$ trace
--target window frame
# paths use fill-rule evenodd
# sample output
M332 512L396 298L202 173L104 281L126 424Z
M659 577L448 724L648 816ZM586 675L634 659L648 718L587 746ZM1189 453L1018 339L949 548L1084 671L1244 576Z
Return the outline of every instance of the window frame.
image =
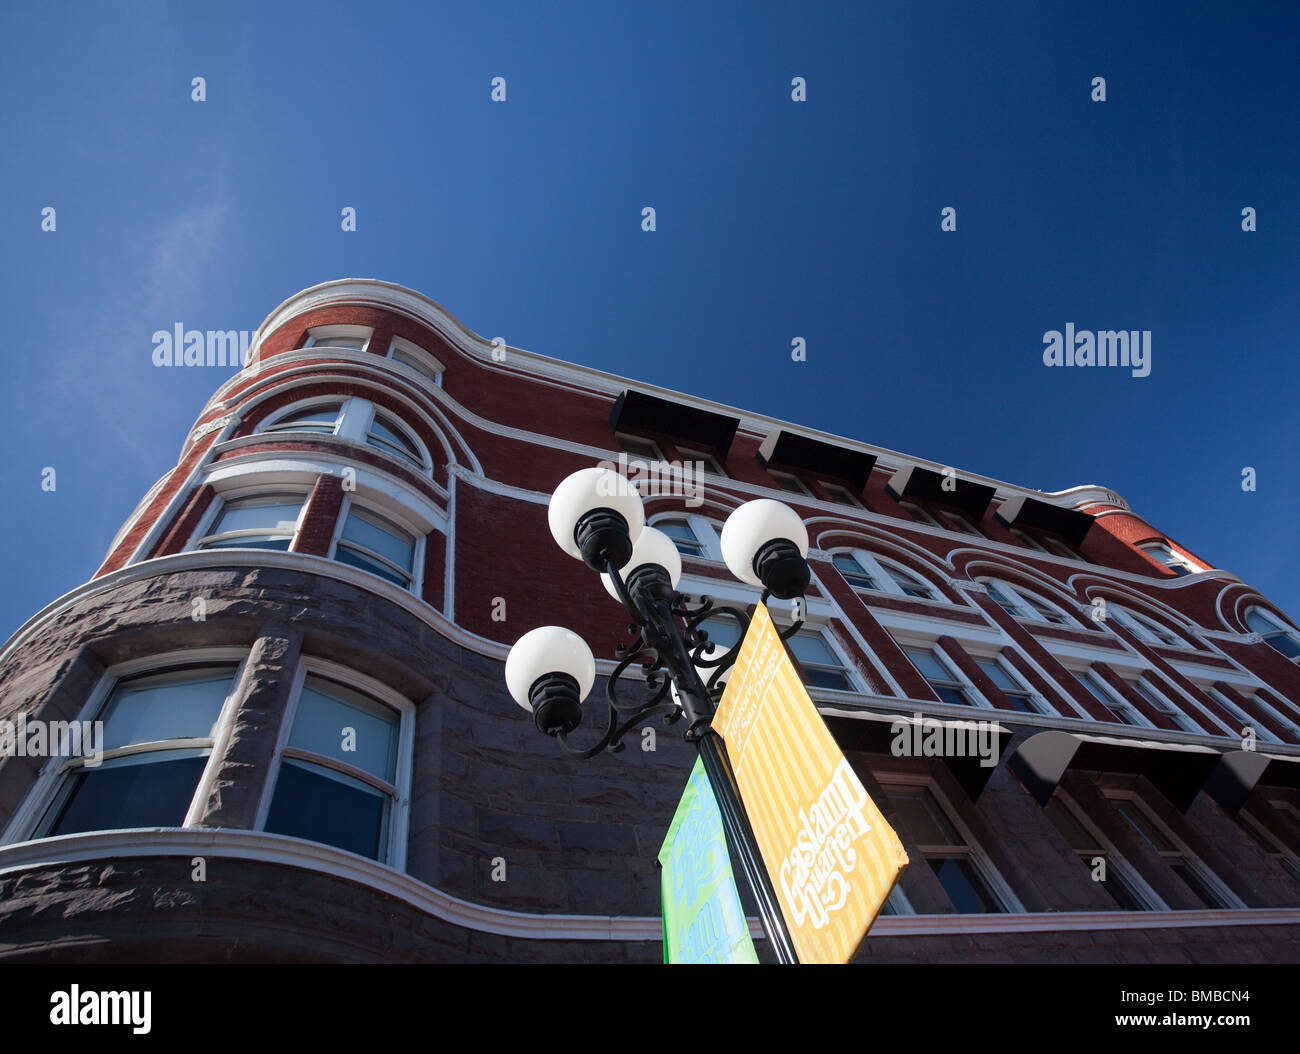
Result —
M106 670L92 686L74 720L81 722L100 721L119 684L137 677L165 673L187 667L228 666L232 669L231 687L219 711L210 737L158 740L104 751L100 762L118 757L178 750L207 750L206 758L181 827L196 827L203 810L203 792L213 774L214 744L227 736L234 717L234 705L251 650L241 647L211 647L168 651L119 663ZM69 776L85 767L85 761L52 754L44 759L37 777L0 834L0 845L101 832L82 832L66 835L38 834L59 797L71 790ZM151 828L127 828L123 830L147 830Z
M1206 905L1204 910L1240 910L1248 908L1227 884L1164 822L1136 791L1117 788L1103 788L1102 792L1119 819L1148 843L1152 851L1173 871L1171 860L1180 861L1192 871L1224 901L1226 905ZM1159 849L1121 810L1118 803L1130 803L1173 848L1166 850ZM1174 871L1181 882L1195 893L1195 888Z
M443 387L444 364L424 348L410 340L394 335L391 340L386 356L389 361L418 375L424 380L439 388ZM431 364L426 368L423 361L427 358Z
M907 832L922 859L927 861L942 854L944 859L960 854L967 857L1001 910L981 914L1020 914L1025 912L1024 906L981 845L936 780L927 774L894 772L876 773L877 780L893 808L900 813L890 788L919 788L930 793L941 812L965 842L965 846L932 846L918 842L910 830Z
M730 478L719 455L706 450L679 444L674 444L682 462L702 462L702 473L714 475L723 478Z
M1287 639L1296 649L1300 650L1300 635L1261 606L1253 605L1244 612L1242 618L1248 632L1258 634L1267 645L1289 662L1295 663L1300 656L1291 656L1272 643L1273 638L1281 636ZM1265 633L1252 626L1249 620L1253 614L1272 627L1271 631Z
M991 576L982 576L976 581L985 587L995 602L1005 611L1018 621L1044 625L1054 625L1078 629L1077 621L1066 611L1057 604L1032 591L1002 579ZM1053 615L1059 617L1045 617L1044 608ZM1010 594L1001 597L1000 593Z
M428 476L433 468L431 456L428 449L413 428L408 425L394 412L371 402L371 412L365 428L364 444L370 448L393 457L409 468L413 468L421 475ZM406 453L397 453L392 444L380 437L375 437L374 430L376 423L407 439L415 450L414 458Z
M332 324L312 327L307 332L307 341L303 350L320 347L337 350L367 351L374 334L373 327L369 327L346 324ZM331 345L321 345L319 341L354 338L358 336L362 337L360 348L342 348Z
M1150 645L1188 649L1187 642L1178 637L1174 632L1143 613L1132 610L1119 603L1107 600L1107 621L1112 617L1144 643Z
M215 534L211 533L229 505L246 501L276 504L275 498L300 496L299 510L287 547L283 550L270 550L248 547L249 551L276 551L291 552L300 534L312 491L311 486L276 483L233 488L216 494L210 508L206 510L184 550L208 552L246 548L242 546L213 546L204 544L216 540L238 536L258 537L281 532L253 529L245 529Z
M337 560L337 551L341 541L345 548L360 550L366 557L375 559L399 573L410 575L410 581L405 586L390 582L389 584L418 596L423 596L423 576L426 536L425 532L412 524L404 515L396 514L388 508L364 501L358 502L353 494L346 494L338 513L326 558L362 573L369 574L383 581L390 581L375 572ZM400 568L387 558L351 540L342 538L348 519L355 507L365 519L366 515L379 520L386 520L412 537L414 541L412 548L412 568L409 573Z
M1138 901L1144 903L1144 911L1169 911L1169 906L1150 885L1140 873L1114 845L1100 828L1065 790L1058 787L1046 804L1056 799L1088 836L1096 840L1098 851L1083 850L1071 845L1066 837L1046 814L1047 805L1043 806L1046 821L1062 836L1071 850L1082 858L1088 853L1105 857L1108 871L1115 870ZM1117 910L1127 911L1117 901ZM1091 859L1087 869L1091 872Z
M930 687L942 705L982 709L995 709L961 669L934 641L895 640L895 644L902 650L915 671ZM911 651L925 651L954 678L952 682L943 682L940 686L960 691L970 702L963 704L953 703L945 699L935 687L935 682L926 674L912 657ZM924 703L933 705L930 700L915 700Z
M1137 548L1158 564L1179 576L1199 573L1208 569L1199 566L1189 557L1176 551L1168 540L1153 540L1145 542L1137 543Z
M910 600L924 600L934 603L951 604L938 587L918 573L888 557L876 555L865 549L841 547L831 551L832 563L835 555L847 555L853 558L868 576L880 583L881 588L874 590L864 587L851 586L867 603L872 595L891 595ZM905 590L899 581L898 574L915 580L919 587L928 591L925 597L917 597Z
M348 667L314 656L302 656L297 665L259 804L253 829L270 837L298 838L267 831L266 826L287 748L290 760L298 760L332 769L387 792L371 774L337 761L288 746L300 705L303 688L308 675L335 682L397 712L399 717L396 750L395 776L386 833L386 852L375 862L405 872L409 825L416 705L378 681ZM337 852L350 852L329 844L311 841L311 845L321 845Z
M792 473L768 468L767 471L769 475L783 492L805 497L813 497L811 490L798 476ZM785 486L786 482L793 486Z
M701 549L701 554L681 554L709 562L723 562L720 537L720 529L708 518L696 513L669 511L656 514L648 521L648 525L662 530L661 524L668 522L684 522L694 536ZM675 545L678 539L672 539Z
M861 510L866 510L865 502L854 494L847 486L836 482L819 479L818 483L825 492L829 495L832 502Z
M984 668L984 663L993 663L1013 682L1021 687L1009 691L994 680L995 685L1007 698L1024 698L1029 705L1029 710L1020 712L1043 715L1055 715L1056 711L1029 681L1005 658L1007 649L1003 648L993 654L984 654L968 649L968 653L973 661L988 675L988 670Z

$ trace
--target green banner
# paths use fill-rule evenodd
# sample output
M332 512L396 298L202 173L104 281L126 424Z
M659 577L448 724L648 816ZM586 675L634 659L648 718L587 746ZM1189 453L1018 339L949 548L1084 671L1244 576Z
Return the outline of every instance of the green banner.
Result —
M701 760L697 759L658 857L661 869L665 963L758 963L735 884L719 810Z

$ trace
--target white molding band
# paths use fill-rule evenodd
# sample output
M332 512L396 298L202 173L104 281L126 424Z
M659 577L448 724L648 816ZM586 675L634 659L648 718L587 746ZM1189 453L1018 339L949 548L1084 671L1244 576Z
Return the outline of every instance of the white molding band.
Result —
M329 875L395 897L428 914L467 929L509 937L540 940L662 941L662 920L657 916L615 916L531 913L488 906L464 900L385 865L331 847L281 835L232 829L163 828L75 834L0 847L0 876L48 865L70 865L89 861L152 856L211 857L257 861ZM941 915L883 916L874 923L869 938L996 933L1166 929L1214 926L1300 925L1300 909L1241 909L1227 910L1060 912L975 915ZM756 919L749 919L750 933L757 938L764 936Z

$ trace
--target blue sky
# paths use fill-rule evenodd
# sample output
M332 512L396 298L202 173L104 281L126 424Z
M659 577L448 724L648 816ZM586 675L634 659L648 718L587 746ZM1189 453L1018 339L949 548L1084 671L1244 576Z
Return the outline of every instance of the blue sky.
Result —
M89 576L136 501L176 460L182 438L224 373L153 368L151 333L173 327L253 330L282 299L321 280L376 276L423 291L487 337L1044 490L1102 482L1176 539L1300 615L1300 587L1285 569L1297 542L1296 358L1300 14L1294 4L572 3L559 5L493 4L5 4L0 240L7 305L0 433L6 563L0 635ZM1082 329L1152 330L1152 373L1043 366L1042 334L1070 322ZM489 101L492 77L506 77L507 102ZM808 362L790 362L792 337L806 338ZM192 77L206 77L207 102L190 101ZM340 231L342 207L357 209L358 231ZM807 78L807 102L790 100L792 77ZM1258 491L1241 491L1242 467L1257 469ZM1258 231L1241 231L1242 207L1256 208ZM943 207L957 209L957 231L939 230ZM1090 100L1092 77L1106 77L1106 102ZM43 207L57 208L57 231L40 230ZM657 209L657 231L640 230L644 205ZM56 490L41 490L44 467L56 468Z

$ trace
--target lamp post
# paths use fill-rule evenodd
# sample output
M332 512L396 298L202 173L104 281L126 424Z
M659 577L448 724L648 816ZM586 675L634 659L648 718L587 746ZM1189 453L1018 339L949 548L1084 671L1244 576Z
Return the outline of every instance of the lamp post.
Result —
M570 475L554 490L548 512L550 530L560 548L599 573L607 591L623 604L632 619L628 642L617 647L618 663L607 682L608 728L598 742L583 748L568 739L582 721L581 704L595 682L595 660L583 639L559 626L544 626L521 636L508 655L504 676L513 699L532 714L538 730L555 738L569 755L582 758L623 750L622 737L633 727L659 715L667 725L686 718L685 738L697 747L718 805L728 845L754 897L766 936L779 962L798 962L773 888L736 786L721 737L709 727L724 687L721 678L736 662L750 619L741 608L715 605L707 596L695 603L675 590L681 575L681 557L670 537L645 524L643 501L628 479L609 468L588 468ZM803 597L809 581L807 530L795 512L781 502L763 498L743 505L728 518L720 538L725 562L737 579L762 589L762 603L771 596L795 601L796 621L780 635L786 640L802 627ZM740 631L736 645L724 651L710 641L701 623L718 616L734 619ZM619 698L622 675L635 663L641 667L648 696L629 702Z

